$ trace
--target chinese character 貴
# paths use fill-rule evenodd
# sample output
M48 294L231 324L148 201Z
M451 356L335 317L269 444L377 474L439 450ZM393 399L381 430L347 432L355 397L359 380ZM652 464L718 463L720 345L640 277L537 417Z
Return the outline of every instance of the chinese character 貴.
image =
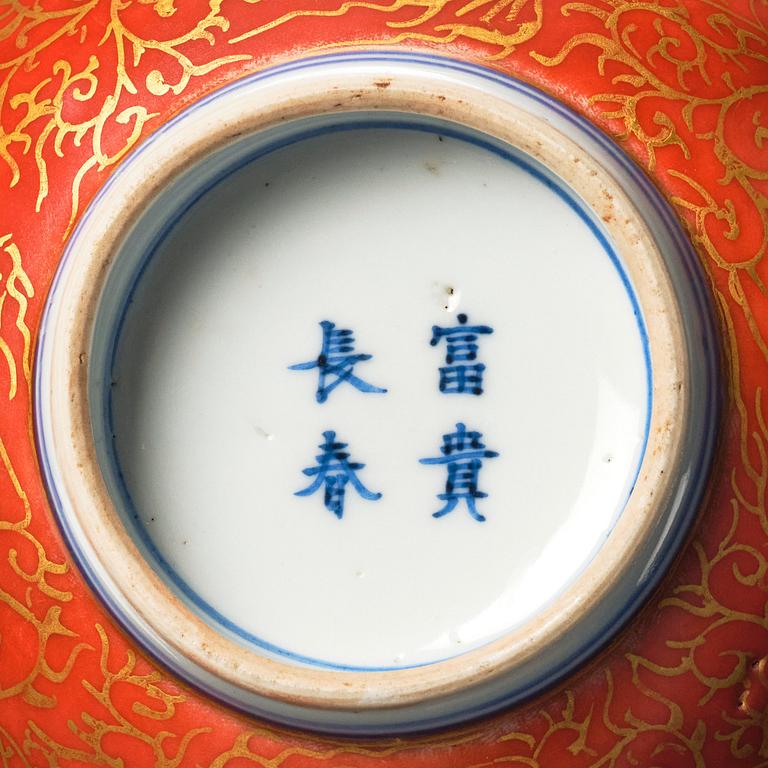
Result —
M465 501L469 514L477 521L482 522L487 519L477 511L475 499L485 498L489 495L478 490L478 475L484 458L493 458L499 455L496 451L487 450L481 440L482 433L466 430L464 423L456 423L456 432L443 436L442 457L420 459L420 463L434 465L447 465L448 473L444 493L438 495L439 499L446 502L443 508L432 514L436 519L451 512L461 500Z

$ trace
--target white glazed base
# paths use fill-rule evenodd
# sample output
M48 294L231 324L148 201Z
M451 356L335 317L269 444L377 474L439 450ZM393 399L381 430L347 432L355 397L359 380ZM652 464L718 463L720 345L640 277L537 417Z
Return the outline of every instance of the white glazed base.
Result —
M178 579L241 632L294 655L344 667L402 667L432 662L478 647L523 624L571 583L603 544L625 503L642 459L650 392L641 328L619 271L586 222L559 195L526 169L475 145L437 134L392 128L347 131L309 139L252 162L202 198L160 245L132 300L111 378L117 457L142 527ZM432 456L458 420L480 431L499 457L485 462L478 480L488 497L477 502L486 521L478 523L462 505L442 519L433 519L446 470L419 465L419 458ZM321 335L318 323L327 317L355 331L359 350L376 354L355 373L388 389L387 394L367 394L344 384L322 405L315 401L316 373L290 372L287 365L317 356ZM360 478L384 496L372 503L348 491L343 520L326 511L320 497L297 497L324 431L332 427L366 466ZM479 358L486 363L483 394L442 394L437 384L446 351L428 345L433 324L455 325L461 312L495 330L480 342Z
M246 710L291 724L350 733L417 730L480 715L534 693L560 677L604 643L652 587L677 547L701 493L712 450L716 411L713 405L716 368L711 321L685 240L650 186L602 137L538 94L478 68L419 57L383 56L340 56L297 65L239 83L205 100L164 128L129 159L97 198L73 237L47 306L37 366L37 428L41 459L55 511L85 574L126 627L159 659L205 690ZM455 658L415 668L383 672L330 671L288 661L277 653L249 648L227 628L202 620L186 598L145 560L146 551L112 501L120 495L104 459L110 454L104 395L111 367L109 326L117 316L138 261L150 249L170 210L168 200L183 208L205 184L249 153L315 128L372 119L388 111L418 123L438 118L480 130L543 161L582 197L614 245L634 287L648 329L653 382L650 440L630 499L603 547L569 586L520 627ZM426 505L440 489L438 469L421 466L423 480ZM380 326L357 329L361 351L378 351ZM418 437L414 456L433 455L439 444L431 429ZM295 398L312 384L298 372L284 386ZM483 530L492 530L510 506L495 503ZM305 525L326 525L310 497L296 515L319 514ZM381 459L375 448L361 449L359 459L373 469ZM286 366L311 356L312 340L286 360ZM499 443L485 423L481 427L490 448L515 453ZM370 511L356 501L348 519L359 520ZM313 435L302 463L292 469L295 473L312 462ZM487 312L500 312L503 301L489 298ZM512 487L514 467L503 473L505 487ZM490 460L482 482L492 483ZM473 320L481 320L475 307L466 306ZM384 660L369 653L362 662ZM494 331L495 349L505 349ZM490 343L482 348L493 362ZM101 294L107 275L111 289Z

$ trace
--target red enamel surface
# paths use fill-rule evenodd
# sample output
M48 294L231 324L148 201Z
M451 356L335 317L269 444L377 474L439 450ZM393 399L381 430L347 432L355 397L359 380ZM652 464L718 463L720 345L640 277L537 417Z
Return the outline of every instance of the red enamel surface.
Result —
M768 765L767 572L768 399L763 387L768 378L768 261L768 6L752 1L619 2L565 3L555 0L462 3L445 0L361 2L274 0L268 2L169 0L22 1L0 6L0 439L0 752L6 765L331 766L532 766L536 768L738 766ZM238 715L194 693L149 662L127 641L82 582L49 513L31 439L29 363L44 300L70 227L125 153L187 105L222 84L280 61L356 44L424 49L494 67L552 93L610 133L646 168L684 221L707 269L721 323L729 389L719 462L694 534L659 591L613 646L556 692L485 721L432 735L359 742L289 733Z

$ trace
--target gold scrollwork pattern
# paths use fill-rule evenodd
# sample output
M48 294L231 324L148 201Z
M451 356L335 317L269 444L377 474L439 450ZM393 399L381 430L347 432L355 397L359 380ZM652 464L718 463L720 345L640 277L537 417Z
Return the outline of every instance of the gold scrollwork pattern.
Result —
M133 758L161 768L177 768L182 765L190 742L197 736L211 732L211 727L198 727L189 729L179 738L170 732L147 727L147 723L167 721L174 716L177 704L185 700L184 695L169 692L162 687L162 674L153 670L143 673L137 671L135 654L130 650L125 651L125 661L116 665L110 662L110 640L104 628L97 624L96 628L101 644L99 663L100 681L98 685L83 679L82 685L98 708L106 714L99 717L85 711L81 715L82 725L73 722L69 728L83 747L73 748L55 740L33 721L29 722L23 751L32 756L37 752L41 753L49 765L55 765L61 759L108 766L118 766L124 764L122 757L111 753L108 742L116 737L124 738ZM135 690L130 707L124 708L117 704L113 691L121 686Z
M10 402L16 397L19 384L19 371L15 356L8 341L3 337L3 312L6 302L13 307L10 312L12 322L16 332L22 337L22 347L20 356L22 381L27 388L31 385L31 333L26 321L28 302L34 295L34 289L30 280L23 267L20 253L10 234L0 236L0 248L9 263L4 273L0 271L0 282L3 286L3 290L0 294L0 349L6 365L3 378L7 378L7 397Z
M321 47L339 47L380 45L395 46L402 43L417 42L444 45L464 40L475 41L490 47L494 52L485 52L484 57L492 60L504 58L519 45L533 38L541 28L543 19L543 0L470 0L466 2L453 2L449 0L394 0L390 3L375 3L350 0L330 9L307 9L293 10L230 39L230 43L240 43L297 18L332 17L344 15L355 9L368 9L399 17L385 21L385 28L375 37L333 42ZM253 3L261 0L244 0Z
M766 252L768 245L768 9L764 0L674 0L654 2L531 0L407 0L294 3L282 0L122 0L0 0L0 190L26 228L17 228L5 204L0 210L0 291L0 634L12 626L13 637L0 635L0 764L10 766L278 766L399 764L432 765L618 768L625 766L768 766L768 572L766 490L768 485ZM51 524L34 464L31 428L31 364L35 323L55 265L49 261L108 172L145 136L176 111L217 85L281 59L339 47L383 45L439 49L452 56L482 60L559 95L599 123L648 168L685 223L707 269L723 328L729 387L722 462L701 525L663 591L626 636L594 668L542 703L446 734L365 743L307 737L253 724L195 696L132 651L75 577Z
M211 0L206 13L182 33L165 40L140 35L122 17L130 8L131 2L93 0L47 11L37 4L10 3L0 15L0 39L15 38L18 55L0 63L0 105L9 107L5 113L16 117L14 124L4 125L0 137L0 157L9 170L11 189L20 181L23 155L33 155L37 189L35 208L39 213L49 193L50 154L60 158L73 147L87 146L84 161L67 187L71 190L71 211L65 237L80 207L80 188L84 176L92 170L101 171L116 164L137 142L148 122L160 115L139 102L171 92L180 95L193 77L200 77L224 65L251 57L247 54L204 56L199 61L185 51L202 42L209 52L215 40L214 31L227 31L230 22L220 13L220 2ZM89 53L55 60L45 74L40 73L29 90L13 92L12 84L23 74L40 68L40 54L57 45L66 51L77 41ZM171 0L158 0L152 4L159 18L174 16L176 10ZM144 58L150 58L157 65L137 76ZM95 32L100 36L95 46L83 45ZM111 56L100 57L99 53L109 45ZM23 163L23 168L32 170L32 163Z
M56 698L41 689L41 683L61 683L69 677L78 655L86 646L76 642L56 664L49 657L48 648L61 638L75 638L77 633L62 623L62 607L72 600L72 593L57 586L54 581L68 571L68 564L50 558L43 543L34 532L32 504L15 469L11 454L19 439L9 442L4 434L0 434L0 497L2 501L0 520L0 539L2 546L0 597L3 621L25 628L16 637L0 638L0 657L6 661L0 683L0 702L18 697L32 706L47 708L55 706ZM5 419L11 416L14 401L24 401L18 409L20 433L27 440L29 435L26 415L31 395L31 332L27 322L28 303L35 295L32 283L23 266L21 253L11 234L0 235L0 349L3 365L0 382L9 406L1 412Z

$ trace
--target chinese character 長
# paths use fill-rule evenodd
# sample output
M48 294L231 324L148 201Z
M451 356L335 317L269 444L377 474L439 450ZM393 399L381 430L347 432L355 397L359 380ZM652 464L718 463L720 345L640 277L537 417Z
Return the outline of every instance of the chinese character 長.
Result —
M316 399L319 404L325 402L331 392L345 381L364 393L386 393L386 389L375 386L363 380L354 374L354 368L358 363L372 359L371 354L354 354L355 341L352 330L336 328L334 323L326 320L320 323L323 333L322 347L319 356L314 360L289 366L290 370L309 370L317 368L319 372Z

